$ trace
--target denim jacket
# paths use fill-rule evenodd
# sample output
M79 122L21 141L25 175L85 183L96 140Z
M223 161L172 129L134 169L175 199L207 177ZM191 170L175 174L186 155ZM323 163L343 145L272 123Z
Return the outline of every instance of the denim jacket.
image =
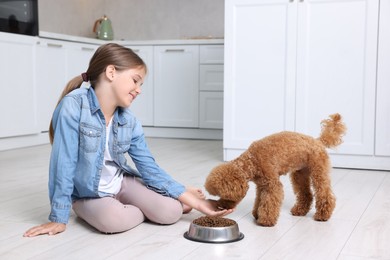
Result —
M103 163L106 138L106 123L97 98L92 87L76 89L64 97L55 110L53 116L54 140L51 153L49 172L49 194L51 206L51 212L48 219L53 222L68 223L72 201L83 198L97 198L102 196L98 191L99 182ZM185 191L185 187L177 182L157 165L146 144L143 131L140 123L128 109L118 108L114 114L112 125L112 132L109 142L110 153L114 161L124 173L141 178L147 187L162 194L176 199ZM137 169L132 168L126 163L125 153L128 153Z

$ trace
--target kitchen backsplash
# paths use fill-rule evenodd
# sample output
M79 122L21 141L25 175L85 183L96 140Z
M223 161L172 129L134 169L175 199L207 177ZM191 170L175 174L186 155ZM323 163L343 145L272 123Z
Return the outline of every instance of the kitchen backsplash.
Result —
M92 31L94 22L104 15L108 16L112 22L115 39L138 40L153 40L176 39L209 37L216 38L222 38L224 35L224 0L141 0L58 0L54 1L50 0L39 0L39 27L41 31L65 34L86 37L96 37Z

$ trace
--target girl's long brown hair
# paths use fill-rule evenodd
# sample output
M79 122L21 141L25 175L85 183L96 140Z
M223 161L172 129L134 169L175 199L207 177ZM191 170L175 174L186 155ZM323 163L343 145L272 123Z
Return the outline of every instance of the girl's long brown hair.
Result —
M96 84L99 77L105 70L109 65L114 65L117 71L121 71L134 68L143 67L146 71L146 65L142 59L135 53L130 49L115 43L109 43L103 45L98 48L92 57L89 63L89 66L86 72L89 81L93 88ZM83 82L83 78L80 74L69 81L65 87L57 103L57 107L60 102L62 98L75 89L79 88ZM49 135L51 145L54 139L54 131L51 119L49 130Z

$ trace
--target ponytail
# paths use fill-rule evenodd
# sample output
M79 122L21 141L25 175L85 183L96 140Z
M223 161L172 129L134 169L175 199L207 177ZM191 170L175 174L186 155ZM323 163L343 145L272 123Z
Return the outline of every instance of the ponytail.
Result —
M71 80L68 83L65 87L57 103L56 108L62 99L64 97L69 93L75 89L80 88L81 84L83 83L83 79L81 75L75 77ZM53 144L54 136L54 131L52 123L52 119L51 118L49 129L49 135L50 143Z

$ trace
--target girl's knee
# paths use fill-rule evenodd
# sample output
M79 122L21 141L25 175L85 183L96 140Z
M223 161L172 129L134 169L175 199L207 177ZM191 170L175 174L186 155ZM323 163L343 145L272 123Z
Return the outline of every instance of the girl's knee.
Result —
M141 223L145 220L145 216L140 209L134 206L128 205L124 205L117 201L111 198L103 198L96 200L87 200L75 202L73 205L73 209L77 215L93 227L99 231L103 233L117 233L125 231L133 228Z
M183 213L183 209L182 204L178 201L173 199L172 203L167 203L163 205L160 209L155 211L157 212L151 216L150 215L150 220L156 223L161 224L167 225L176 223L181 217Z

